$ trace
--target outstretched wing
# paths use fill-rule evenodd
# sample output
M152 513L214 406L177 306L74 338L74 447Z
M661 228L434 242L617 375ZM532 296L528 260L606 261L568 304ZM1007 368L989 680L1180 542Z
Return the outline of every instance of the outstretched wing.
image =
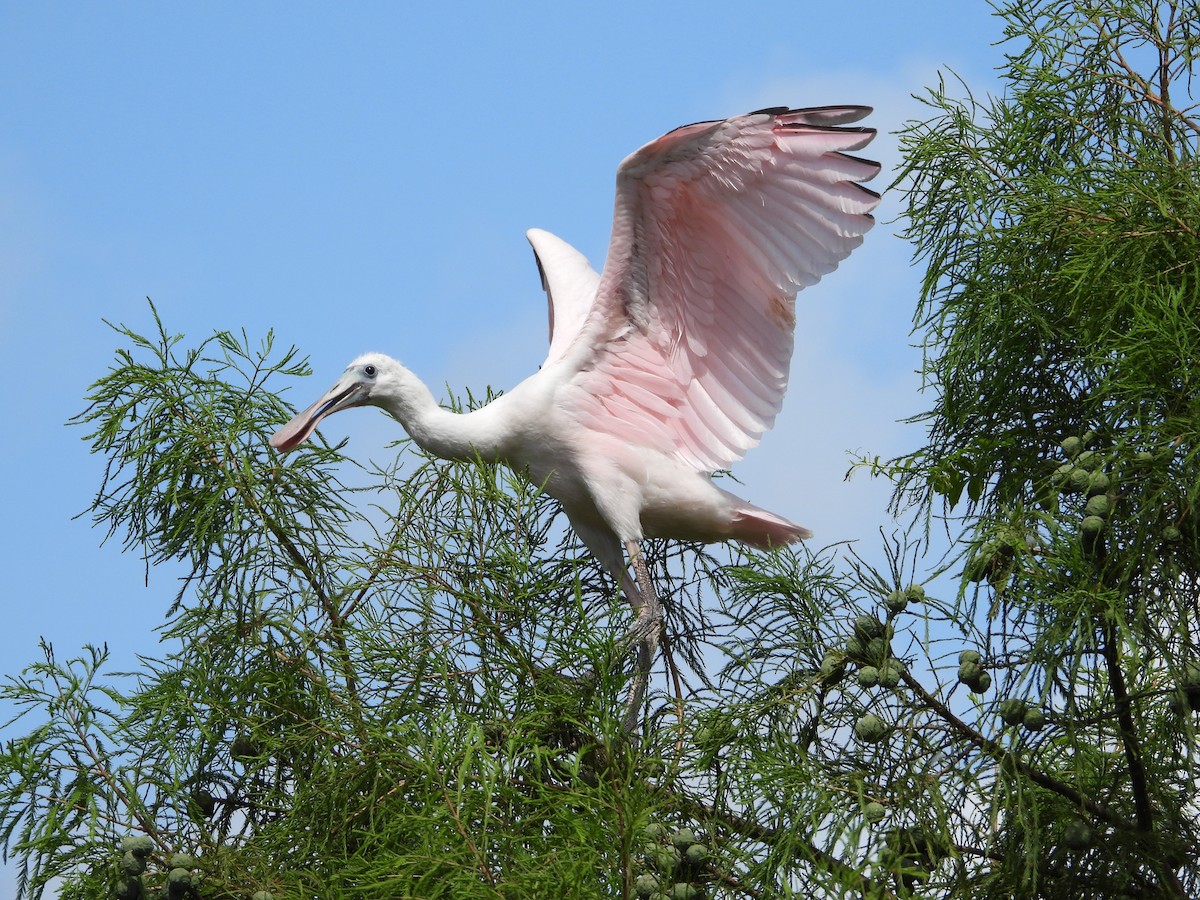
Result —
M679 456L703 471L725 468L743 456L773 424L785 394L793 345L796 292L830 272L858 245L871 225L879 196L858 184L878 174L879 164L847 155L872 141L874 129L845 126L866 116L870 108L850 106L792 110L770 109L722 121L699 123L676 129L633 153L619 167L613 230L608 256L594 299L566 348L557 340L548 363L562 358L577 370L562 399L588 428Z
M550 346L547 362L561 357L575 340L592 305L600 278L580 252L564 241L549 232L534 228L527 231L526 236L533 249L548 302Z

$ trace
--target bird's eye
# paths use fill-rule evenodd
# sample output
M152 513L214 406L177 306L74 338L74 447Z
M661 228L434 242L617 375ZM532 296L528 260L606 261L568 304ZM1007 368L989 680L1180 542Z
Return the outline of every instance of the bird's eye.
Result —
M369 364L364 367L364 372L367 377L374 378L377 374L377 368L374 364Z

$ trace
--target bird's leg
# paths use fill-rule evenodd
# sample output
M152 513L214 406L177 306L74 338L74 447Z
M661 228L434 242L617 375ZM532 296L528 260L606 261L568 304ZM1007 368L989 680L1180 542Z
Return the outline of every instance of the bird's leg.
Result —
M648 686L649 674L660 638L663 620L662 608L650 578L646 562L639 541L626 541L625 546L634 570L637 586L637 592L627 592L637 618L625 638L627 648L637 646L637 657L634 679L630 688L623 728L629 733L636 731L640 715L640 709Z

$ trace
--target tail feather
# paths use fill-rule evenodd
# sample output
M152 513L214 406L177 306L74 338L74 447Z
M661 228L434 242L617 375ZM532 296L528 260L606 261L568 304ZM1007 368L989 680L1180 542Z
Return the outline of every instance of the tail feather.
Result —
M734 513L731 524L732 538L746 544L763 549L777 548L794 542L812 537L811 530L760 508L748 504Z

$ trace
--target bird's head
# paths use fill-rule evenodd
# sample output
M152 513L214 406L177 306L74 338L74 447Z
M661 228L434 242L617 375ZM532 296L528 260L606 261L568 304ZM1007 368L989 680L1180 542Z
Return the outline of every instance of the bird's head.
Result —
M388 384L402 369L399 363L387 356L377 353L368 353L357 358L349 365L335 384L320 398L275 432L269 443L278 452L285 453L297 447L309 437L324 418L338 411L368 405L377 405L381 391L380 386Z

